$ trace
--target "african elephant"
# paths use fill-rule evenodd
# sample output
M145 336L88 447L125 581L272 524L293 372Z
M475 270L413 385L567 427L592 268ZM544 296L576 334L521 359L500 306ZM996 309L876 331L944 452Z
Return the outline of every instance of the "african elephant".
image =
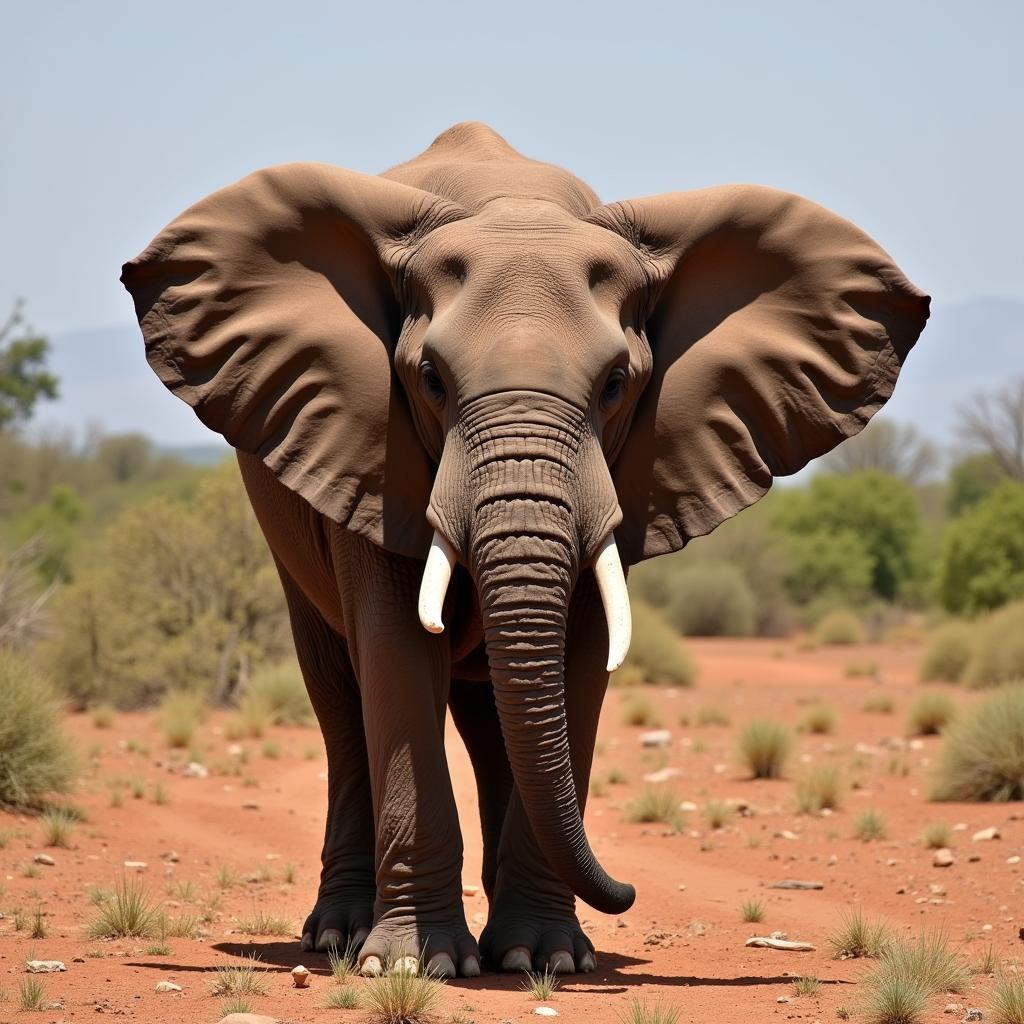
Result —
M363 971L375 973L390 949L425 957L437 973L475 975L484 961L502 969L592 970L594 952L575 915L575 895L602 912L621 913L633 903L634 889L606 874L590 848L582 821L599 712L609 676L629 647L630 615L622 566L681 548L764 495L776 475L792 473L861 429L886 400L927 318L929 303L873 241L851 224L807 200L768 188L732 185L603 205L587 185L562 169L524 157L483 124L454 125L417 157L376 177L308 162L260 170L187 209L124 269L152 366L164 384L234 446L253 507L279 567L302 671L324 734L329 761L329 801L319 897L303 929L304 950L359 942ZM489 917L478 947L467 926L461 899L462 842L442 743L446 705L469 750L480 798Z

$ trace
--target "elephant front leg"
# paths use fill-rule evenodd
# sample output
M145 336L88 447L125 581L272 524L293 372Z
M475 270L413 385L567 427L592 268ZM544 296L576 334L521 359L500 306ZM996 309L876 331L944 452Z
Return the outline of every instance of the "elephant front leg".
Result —
M481 951L492 967L510 971L548 970L558 973L589 972L595 968L594 948L577 919L574 892L554 873L538 846L516 789L508 803L498 851L496 880L488 920L481 938ZM582 813L586 799L600 711L607 685L607 630L604 613L593 575L588 572L580 577L571 604L566 646L565 679L567 723L575 786Z
M287 600L297 657L324 738L328 762L328 803L321 876L316 903L302 926L302 949L322 951L360 946L370 931L375 893L374 864L374 825L360 696L344 640L328 625L279 563L279 571Z
M363 716L376 826L376 892L373 927L359 954L362 973L375 974L399 957L417 957L433 975L474 977L480 972L478 947L467 926L462 901L462 837L444 749L443 727L449 682L450 664L447 639L424 632L415 609L421 566L415 562L390 556L356 540L360 548L359 585L352 593L356 609L353 627L357 642L353 657L363 701Z

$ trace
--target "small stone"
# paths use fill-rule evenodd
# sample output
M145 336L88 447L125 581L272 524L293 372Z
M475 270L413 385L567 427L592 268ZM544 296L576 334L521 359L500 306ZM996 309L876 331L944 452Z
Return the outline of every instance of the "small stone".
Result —
M641 745L645 747L666 747L671 741L671 733L667 730L662 729L658 730L654 730L643 733L639 737Z
M682 801L679 805L679 810L689 813L695 812L699 809L696 803L686 800L688 801Z
M928 887L931 894L935 896L945 896L947 892L946 888L943 884L933 883Z
M72 958L72 963L85 963L86 961L83 956L76 956Z
M475 885L470 884L466 885L463 885L463 895L467 897L475 897L479 892L479 887Z
M836 866L839 862L839 858L835 853L829 856L827 863L828 866Z
M1007 865L1015 865L1021 863L1021 857L1017 855L1013 855L1008 857L1006 861Z
M951 866L955 863L955 859L951 850L947 848L942 848L935 851L933 858L933 865L937 867L947 867Z
M774 833L774 837L789 840L795 840L799 839L799 835L789 830L781 830Z
M776 1002L780 1004L785 1004L790 1002L790 998L785 996L778 996Z
M968 823L960 822L953 825L953 831L966 831L968 827Z
M558 1012L554 1008L545 1006L540 1006L533 1009L533 1014L548 1017L553 1017L558 1016Z
M972 836L972 841L977 842L995 840L1001 838L1001 833L997 827L993 826L975 832ZM973 1012L969 1010L968 1013Z
M209 771L202 763L192 761L187 764L183 771L184 776L190 778L195 778L204 779L208 777Z
M180 860L179 854L175 851L171 850L161 854L161 858L171 863L178 863Z
M962 1008L960 1004L953 1002L946 1004L943 1010L943 1013L948 1014L955 1014L960 1012Z
M968 856L968 863L976 863L980 862L982 858L979 854L972 854Z
M217 1024L279 1024L277 1019L265 1015L246 1013L232 1013L222 1018Z
M688 934L694 937L698 937L707 934L708 928L706 925L699 921L692 921L688 927Z
M259 810L259 804L254 801L246 801L241 805L243 810Z
M653 772L648 773L643 776L644 781L650 783L664 783L681 774L679 769L674 767L669 766Z
M963 1018L964 1022L975 1022L983 1020L983 1014L980 1008L972 1007L967 1009Z
M31 973L53 973L66 971L65 965L62 961L56 960L27 960L25 966L26 972Z
M181 992L183 988L175 983L165 980L157 983L154 990L158 993L168 993Z
M300 964L293 968L291 972L293 987L303 989L309 986L311 974L304 966Z
M50 855L43 853L35 855L33 859L34 863L47 866L55 866L55 860Z
M822 890L824 887L824 883L816 881L807 881L791 879L785 879L770 885L769 888L787 890Z
M122 863L125 869L135 871L144 871L148 868L148 864L142 861L126 860Z

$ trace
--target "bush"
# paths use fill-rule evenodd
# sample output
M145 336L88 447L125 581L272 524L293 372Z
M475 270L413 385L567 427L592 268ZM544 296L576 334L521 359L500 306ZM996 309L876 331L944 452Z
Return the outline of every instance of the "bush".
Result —
M792 749L792 737L790 731L783 726L767 720L754 720L746 726L739 739L739 752L741 758L755 778L777 778L781 776Z
M254 674L240 703L255 702L265 711L274 725L310 726L314 720L314 713L298 664L292 660L263 668Z
M837 723L837 715L832 707L822 704L816 704L807 711L801 720L799 730L817 735L827 735L833 732Z
M189 747L193 742L196 728L205 716L205 704L198 694L181 691L173 691L166 694L160 705L158 716L158 722L169 746L173 748L183 749Z
M641 681L648 683L662 683L683 687L692 686L696 678L696 668L692 660L683 647L681 639L654 608L642 601L633 601L632 606L632 640L625 664L626 672L631 672Z
M858 618L850 611L838 609L825 614L818 623L814 631L814 638L817 643L829 646L850 646L865 643L865 635L864 630Z
M999 610L978 626L978 632L974 655L964 674L964 680L970 686L977 688L1024 679L1024 602L1017 602Z
M755 604L754 597L741 572L729 564L705 562L691 565L679 573L673 583L673 591L665 612L667 621L682 634L692 636L749 636L755 632Z
M651 702L641 695L637 694L628 697L623 703L623 723L632 726L655 728L661 726L661 719L657 711Z
M842 774L838 766L831 764L823 764L812 770L796 784L796 799L798 812L806 814L816 814L826 809L835 810L839 808L844 788Z
M880 957L893 940L893 934L890 928L879 922L870 922L858 907L843 918L839 928L828 936L828 942L832 949L835 958L844 958Z
M944 681L954 683L961 682L974 650L974 631L970 625L961 621L950 621L940 627L929 635L922 658L920 673L922 681Z
M956 706L946 693L933 692L923 694L915 700L908 712L907 728L910 735L935 735L942 731L956 715Z
M941 801L989 801L1000 802L1024 799L1024 683L1004 688L988 698L950 729L946 736L936 773L931 799Z
M62 710L49 683L26 663L12 654L0 650L0 804L24 807L38 807L49 793L66 790L73 776L74 766L69 744L60 729Z
M938 571L938 593L943 606L951 612L968 615L998 607L1014 599L1024 598L1024 485L1007 481L968 509L947 528Z

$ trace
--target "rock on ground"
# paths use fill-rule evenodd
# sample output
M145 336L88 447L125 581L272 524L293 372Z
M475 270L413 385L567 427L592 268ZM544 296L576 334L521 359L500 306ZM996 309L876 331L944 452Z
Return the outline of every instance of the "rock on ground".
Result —
M61 972L66 970L66 966L62 961L56 960L26 960L26 971L29 973L48 973Z
M232 1013L222 1018L217 1024L281 1024L277 1019L265 1015L246 1013Z

